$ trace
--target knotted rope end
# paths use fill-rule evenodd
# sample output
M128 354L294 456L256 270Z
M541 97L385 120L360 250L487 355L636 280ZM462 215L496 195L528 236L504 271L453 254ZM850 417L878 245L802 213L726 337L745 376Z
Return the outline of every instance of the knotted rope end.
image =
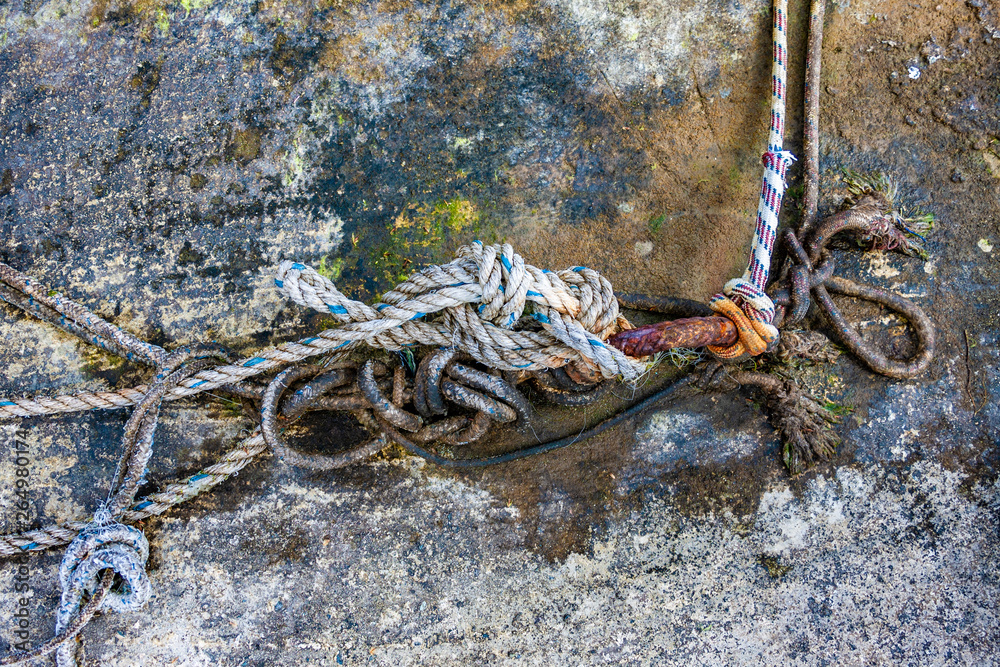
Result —
M736 326L739 337L739 341L728 347L708 346L709 351L718 358L733 362L746 356L759 356L773 347L779 339L779 331L756 309L746 306L742 309L734 300L723 294L717 294L709 302L710 308L721 315L729 318Z

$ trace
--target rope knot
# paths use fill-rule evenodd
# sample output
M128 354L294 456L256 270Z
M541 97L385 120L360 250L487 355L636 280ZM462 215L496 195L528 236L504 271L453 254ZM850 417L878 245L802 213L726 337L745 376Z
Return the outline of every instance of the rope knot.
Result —
M148 542L141 530L112 521L108 512L98 512L94 521L75 538L67 548L60 566L59 577L62 593L56 617L56 635L62 633L71 623L80 610L84 593L93 594L99 584L100 572L110 568L125 582L124 590L120 592L109 591L100 607L121 613L140 609L151 597L151 587L144 567L149 555ZM57 665L75 665L73 644L62 644L57 651Z
M767 321L753 308L746 308L746 312L732 300L723 294L717 294L709 302L710 308L733 321L737 328L739 340L730 347L707 346L709 350L717 357L727 360L737 360L745 355L757 356L767 351L769 347L777 341L779 336L778 330Z
M458 249L453 262L425 267L383 295L382 302L373 307L347 298L332 282L304 265L288 261L281 263L275 282L279 289L295 302L338 317L344 326L319 333L312 341L322 338L327 349L345 350L362 343L397 351L415 344L457 348L499 370L543 370L581 362L607 378L620 377L626 381L634 380L646 370L646 362L631 358L604 342L609 336L631 325L619 315L619 306L610 282L596 271L581 266L553 273L525 263L509 244L486 245L478 241ZM527 313L542 325L542 330L514 326Z
M478 311L482 320L491 322L503 328L511 328L523 314L530 280L526 271L523 258L515 252L510 244L485 246L481 241L475 241L467 247L479 270L478 281L482 291L481 301Z
M118 612L137 610L147 602L152 591L144 568L149 552L148 542L141 530L117 522L99 523L95 521L77 536L67 549L60 567L59 578L63 593L60 614L68 601L78 603L83 592L93 592L99 580L99 571L111 568L125 581L126 590L122 592L111 592L105 597L102 607Z
M743 278L736 278L727 282L723 289L723 293L742 306L745 311L753 310L755 316L769 323L773 321L775 310L775 306L772 300L760 286Z

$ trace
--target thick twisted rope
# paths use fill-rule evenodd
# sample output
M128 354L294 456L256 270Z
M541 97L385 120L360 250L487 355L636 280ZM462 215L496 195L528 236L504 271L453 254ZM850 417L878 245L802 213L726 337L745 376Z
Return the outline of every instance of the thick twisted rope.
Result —
M262 350L250 358L201 370L164 394L164 400L174 400L225 385L236 385L251 377L315 356L333 352L345 353L362 344L396 351L411 346L455 347L500 370L544 370L578 362L597 369L604 376L634 382L648 367L602 341L628 324L618 313L618 304L609 281L595 271L581 266L556 273L530 266L508 246L484 246L478 242L460 249L456 260L445 265L428 267L388 293L383 302L373 307L348 299L329 281L301 263L282 263L275 284L294 301L333 315L345 324L305 339ZM0 290L0 297L19 308L42 296L52 308L27 310L53 323L69 320L75 327L62 327L109 350L152 365L159 365L167 355L162 349L144 344L64 297L37 284L10 267L0 263L0 280L23 291L21 297ZM130 406L138 402L149 389L145 385L116 391L84 392L53 397L0 397L0 418L19 417ZM541 324L541 331L518 331L510 328L530 306L532 317ZM423 321L438 312L435 321Z
M478 241L459 249L455 260L443 265L431 266L415 274L384 296L382 303L372 306L346 298L330 281L304 265L287 261L280 265L275 283L283 293L295 302L332 315L345 324L339 331L345 340L363 340L374 346L395 350L416 344L453 347L468 353L497 370L540 370L564 366L570 361L580 361L598 370L605 377L633 381L647 368L645 364L604 343L608 336L629 325L618 313L618 303L610 283L597 272L581 266L555 273L526 264L509 244L485 246ZM543 326L540 332L511 330L530 306L530 315ZM421 320L436 313L442 313L436 330Z
M158 366L168 355L162 348L147 343L112 325L79 304L52 290L5 264L0 263L0 299L5 301L61 328L68 332L123 358Z
M731 280L724 286L723 293L715 295L709 304L712 309L733 319L740 333L740 341L728 348L708 347L713 354L724 359L740 358L746 354L758 355L778 340L778 330L771 324L775 312L774 305L765 291L768 280L778 224L778 216L785 189L785 177L788 166L795 158L782 148L786 108L787 54L787 0L774 0L772 41L773 45L771 105L771 118L767 151L763 155L764 174L756 218L754 238L747 267L742 277ZM736 315L733 303L746 315L743 319Z
M602 338L629 324L620 317L610 283L596 272L579 266L556 274L527 265L509 246L485 246L477 243L461 250L455 262L427 268L386 295L383 303L372 307L346 298L331 283L301 264L283 263L276 283L297 302L336 315L346 326L301 341L267 349L244 361L199 370L190 377L156 378L152 384L111 392L84 392L64 396L0 400L0 418L145 404L150 411L154 401L175 399L260 374L264 371L333 349L341 350L334 360L362 341L393 350L416 344L458 347L495 368L537 370L562 366L572 360L593 359L602 374L634 379L646 366L602 342ZM6 298L16 305L43 303L45 308L29 308L31 313L57 324L69 322L77 328L67 330L108 350L161 368L177 366L161 348L150 347L62 296L2 264L0 278L22 291L22 303ZM267 448L261 433L256 431L215 464L190 477L121 510L121 521L133 522L164 511L229 478ZM76 521L0 538L0 557L65 545L90 524L86 521ZM542 331L515 331L507 328L520 319L528 307ZM154 417L140 434L138 421L134 427L143 444L141 458L148 459ZM438 311L444 316L434 324L419 320Z

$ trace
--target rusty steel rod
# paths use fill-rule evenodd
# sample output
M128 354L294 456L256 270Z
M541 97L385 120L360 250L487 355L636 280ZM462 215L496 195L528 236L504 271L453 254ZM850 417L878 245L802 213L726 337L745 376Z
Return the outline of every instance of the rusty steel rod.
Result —
M608 342L628 355L634 357L645 356L676 348L696 348L708 345L727 347L733 345L738 339L737 329L732 320L721 316L685 318L657 323L620 332L608 338Z

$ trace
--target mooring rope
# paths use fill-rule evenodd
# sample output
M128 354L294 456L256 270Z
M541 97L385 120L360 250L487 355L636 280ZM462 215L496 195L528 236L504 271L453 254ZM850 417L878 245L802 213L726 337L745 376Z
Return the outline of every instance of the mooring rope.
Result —
M724 286L723 293L715 295L710 302L710 307L736 322L740 338L738 342L727 348L710 346L709 350L719 358L732 359L761 354L778 340L779 332L772 324L775 308L766 290L778 225L778 217L785 189L785 179L787 168L794 159L791 153L783 150L783 139L786 111L787 50L787 0L773 0L772 44L773 48L770 125L767 151L763 155L764 174L758 204L753 241L747 267L742 277L731 280Z
M17 664L55 651L59 667L76 665L75 637L98 610L128 611L140 608L151 596L145 568L149 545L141 531L127 525L158 514L219 484L268 450L287 463L325 471L365 458L393 443L436 464L458 467L489 465L546 452L595 435L673 395L693 382L690 376L578 435L487 458L448 458L423 447L435 442L461 446L482 436L493 422L525 424L530 416L530 405L514 384L532 380L539 394L561 405L582 405L601 398L613 379L633 383L651 366L651 359L628 355L608 340L631 328L607 279L585 266L554 272L528 265L508 244L487 246L479 242L460 248L453 261L415 273L372 306L346 298L333 283L301 263L282 262L274 284L292 301L336 318L341 325L297 342L286 343L233 363L217 345L195 345L171 351L144 342L8 266L0 263L0 298L111 353L158 369L152 383L119 390L30 398L0 398L0 419L136 405L123 432L121 456L107 500L89 521L76 521L0 537L0 558L69 544L59 573L63 591L53 639L30 652L7 655L0 664ZM824 251L831 236L841 230L858 230L879 247L910 249L890 196L864 190L880 211L869 215L861 204L838 218L834 215L813 233L785 238L793 259L787 266L788 287L766 294L786 171L794 159L783 147L787 71L786 0L774 0L771 120L753 242L746 271L710 300L710 309L732 321L737 332L709 349L720 359L732 360L768 351L778 339L777 326L803 318L814 296L850 348L875 369L895 377L909 377L927 367L934 348L933 326L920 309L899 297L833 277L833 262ZM145 477L161 402L216 389L261 402L261 426L212 465L136 502L134 496ZM732 376L737 382L763 387L771 402L787 413L775 423L785 439L785 459L790 471L832 454L836 441L827 424L835 420L791 382L741 370ZM868 349L832 303L827 290L878 301L908 316L918 334L918 353L907 363L891 360ZM309 409L347 410L374 434L366 444L334 456L300 454L283 442L277 420L294 418ZM363 344L395 352L419 345L440 348L420 361L411 387L401 365L391 369L371 359L358 368L345 360L349 352ZM807 110L808 156L807 229L815 213L817 95L810 94ZM822 22L813 2L810 83L818 81ZM447 414L446 400L476 416L454 415L432 422L430 418ZM279 370L266 387L247 382L253 377ZM701 384L718 383L725 375L713 367ZM302 360L327 354L324 367L301 365ZM486 372L462 363L462 353L493 370ZM304 386L280 402L291 384L312 377ZM124 592L109 592L115 575L124 581Z
M528 265L509 246L484 246L477 242L460 250L455 261L418 272L373 307L346 298L334 285L304 265L286 262L280 268L275 284L296 301L335 315L344 325L300 342L269 349L237 364L217 364L212 358L227 358L226 352L215 345L197 345L169 352L142 342L65 297L5 265L0 265L1 298L114 354L157 367L159 372L150 384L116 392L85 392L55 397L0 399L0 416L28 416L100 407L136 406L122 434L122 454L112 483L112 493L92 521L52 526L0 538L0 555L36 551L71 542L63 562L61 581L64 589L56 621L56 641L5 662L14 662L54 650L59 667L76 664L76 647L70 634L97 610L93 600L109 610L137 610L150 596L144 568L148 548L141 532L124 524L160 512L226 479L267 448L288 462L326 470L375 454L390 441L441 465L486 465L551 450L574 440L566 439L484 460L448 460L411 441L421 433L404 436L400 431L426 431L422 437L460 443L482 436L492 420L509 421L527 415L527 400L500 379L462 365L447 365L456 352L464 352L498 370L554 369L575 361L599 376L633 380L649 366L604 343L606 337L631 325L620 315L611 284L596 272L581 266L554 274ZM399 407L405 396L398 367L394 375L393 400L384 398L369 361L357 376L363 404L373 412L366 422L385 433L355 451L333 458L302 455L284 446L275 427L277 399L291 381L312 373L289 364L328 351L335 362L360 343L397 351L415 345L447 347L450 351L440 368L475 389L438 376L441 394L455 404L477 410L477 419L453 418L425 429L420 416L409 414ZM279 365L287 366L263 393L261 428L215 465L134 504L134 495L144 478L162 401L218 387L243 395L257 396L257 390L244 384L248 378ZM129 593L124 597L106 596L107 570L125 579ZM513 330L528 313L537 329ZM586 400L595 400L602 392L579 392ZM93 602L83 606L83 598L90 591ZM99 572L106 571L100 584L95 581ZM492 390L494 397L475 390Z
M422 270L385 295L382 303L372 306L346 298L330 281L302 263L282 262L275 283L291 300L337 318L343 326L259 352L251 358L202 370L172 389L163 400L173 400L226 385L237 385L248 378L318 355L336 351L347 352L362 343L394 351L411 346L455 347L499 370L558 368L576 360L596 369L605 377L633 381L649 368L649 363L630 357L604 342L612 333L630 326L620 314L611 284L597 272L582 266L556 273L526 264L510 245L486 246L477 242L459 249L455 261ZM774 304L765 292L784 189L785 172L793 156L783 150L787 69L786 0L774 0L771 109L768 148L762 160L765 168L750 259L743 277L731 280L710 302L710 308L734 321L741 339L729 348L709 346L710 352L725 360L761 354L776 342L779 333L773 325ZM87 310L6 265L0 263L0 280L16 290L0 290L0 298L128 359L158 366L167 353L126 333ZM148 387L141 386L114 391L86 392L50 397L0 397L0 418L126 407L141 399ZM530 304L531 316L543 327L540 331L511 330ZM422 321L433 313L443 313L434 323Z
M226 385L236 385L249 378L314 356L335 352L345 353L362 344L395 351L416 345L457 348L499 370L544 370L578 362L598 370L603 377L634 381L650 367L648 361L632 358L602 341L612 334L631 325L618 313L619 305L609 281L597 272L584 266L556 272L531 267L509 245L487 246L477 242L459 249L455 261L422 270L385 295L383 302L372 306L345 298L331 282L306 265L286 261L279 268L276 285L294 301L337 317L344 325L304 339L265 349L246 359L201 370L172 389L163 400L173 400ZM12 286L25 286L27 296L55 293L47 299L56 315L30 310L48 321L72 320L90 343L93 336L122 342L119 348L136 360L157 366L166 353L149 347L59 294L40 285L9 266L0 263L0 279ZM141 386L114 391L82 392L52 397L0 397L0 418L21 417L134 405L149 388ZM527 308L540 327L537 331L511 329ZM87 316L76 319L77 311L85 311ZM433 321L424 321L437 312L440 316Z
M579 266L555 273L525 263L509 244L487 246L477 241L458 250L452 263L430 266L413 275L383 296L382 303L372 306L346 298L332 282L302 264L286 261L280 265L275 283L283 293L297 303L334 316L345 324L336 332L346 341L362 340L373 346L396 351L415 344L457 348L497 370L538 370L561 367L574 360L596 369L605 377L633 381L648 369L648 363L632 358L604 342L609 335L631 326L619 313L619 306L610 282L594 270ZM520 319L526 313L541 325L541 331L518 331L511 329ZM439 311L442 315L432 338L427 336L428 325L420 320Z

